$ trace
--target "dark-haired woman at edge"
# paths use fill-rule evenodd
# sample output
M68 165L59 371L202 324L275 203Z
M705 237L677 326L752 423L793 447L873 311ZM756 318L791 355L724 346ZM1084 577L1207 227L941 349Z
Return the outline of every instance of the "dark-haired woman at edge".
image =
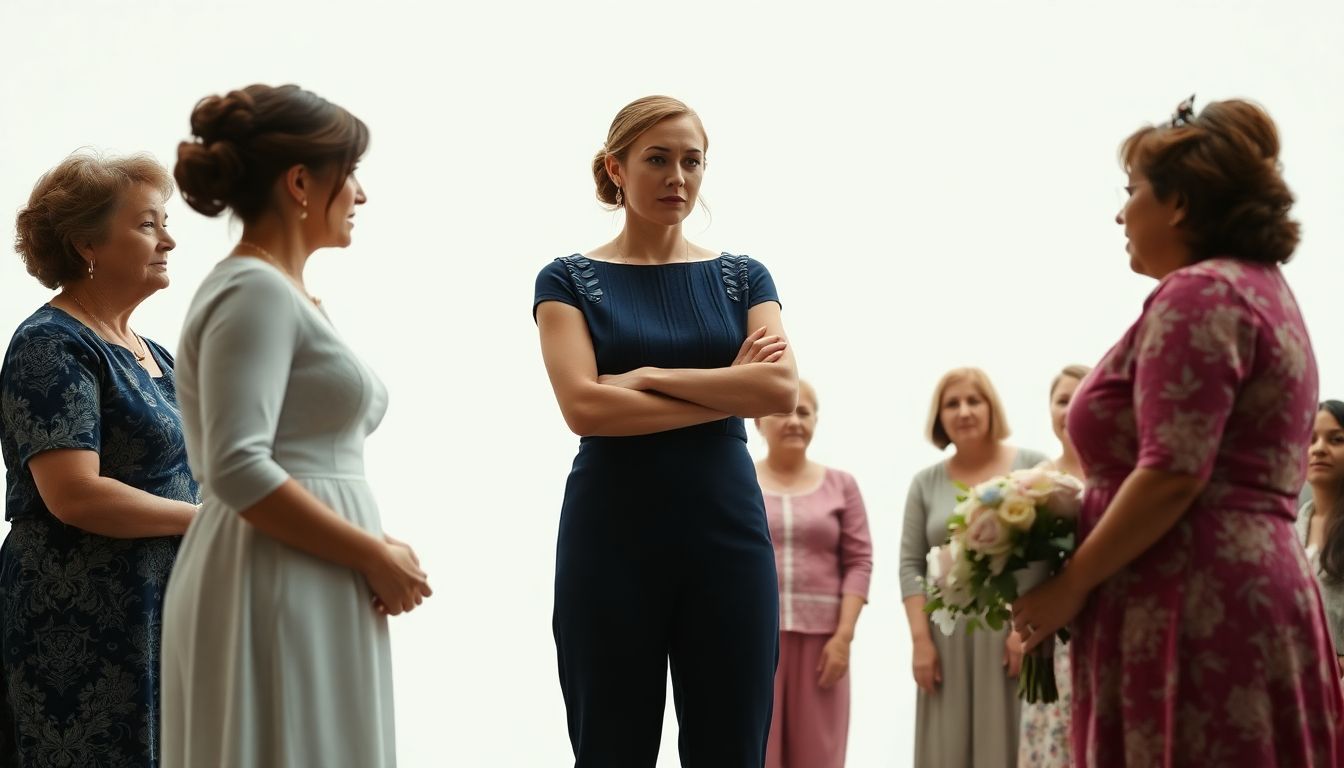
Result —
M1311 492L1311 500L1302 506L1298 514L1297 531L1316 574L1332 639L1340 669L1344 674L1344 401L1326 400L1321 403L1316 414L1308 456L1307 484Z
M355 212L366 196L352 173L369 140L365 125L343 109L297 87L256 85L200 101L191 117L195 141L181 143L175 175L187 203L206 216L230 210L243 222L242 241L206 276L189 309L180 343L181 400L189 463L202 484L203 510L188 531L168 591L164 629L164 766L228 766L385 768L395 764L391 662L386 615L411 610L431 591L411 548L383 534L376 502L363 476L363 441L383 417L388 398L382 384L337 335L323 309L303 286L303 267L316 249L349 246Z
M565 491L557 550L553 630L577 768L652 768L660 742L669 661L680 727L679 748L682 765L745 768L762 767L770 722L778 639L778 598L774 553L742 419L793 410L797 394L797 374L784 338L778 298L766 268L747 257L715 253L688 243L681 230L702 182L707 136L696 114L676 99L648 96L620 110L593 165L599 200L626 211L625 226L616 239L587 253L555 260L537 276L534 308L545 364L565 422L582 438Z

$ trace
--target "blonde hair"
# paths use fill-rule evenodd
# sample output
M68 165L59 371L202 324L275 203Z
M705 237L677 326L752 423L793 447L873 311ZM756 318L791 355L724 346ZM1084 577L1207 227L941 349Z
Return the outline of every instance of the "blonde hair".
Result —
M17 214L15 247L30 274L48 289L55 289L81 278L89 267L76 248L80 244L99 241L105 236L109 220L120 205L123 193L132 186L142 183L152 186L166 198L173 192L172 179L167 170L149 155L106 156L90 151L80 151L70 156L39 178L26 205Z
M681 101L667 96L654 95L641 98L628 104L619 111L611 123L605 144L595 155L592 166L598 200L613 209L621 207L617 202L618 187L607 171L606 158L610 156L623 163L631 146L645 131L666 119L685 116L691 117L696 123L705 139L705 151L708 152L708 138L697 113Z
M798 388L799 398L806 396L810 398L814 411L819 411L819 402L817 396L815 387L809 382L800 378L798 381Z
M1076 364L1072 364L1064 367L1053 379L1049 389L1049 393L1052 398L1057 388L1064 378L1072 378L1081 382L1090 372L1092 367Z
M981 369L973 367L962 367L950 370L941 377L935 388L926 423L925 436L941 451L952 443L941 421L942 400L947 388L953 384L964 381L972 385L988 403L990 412L990 438L998 443L1009 437L1011 433L1000 397L986 373Z

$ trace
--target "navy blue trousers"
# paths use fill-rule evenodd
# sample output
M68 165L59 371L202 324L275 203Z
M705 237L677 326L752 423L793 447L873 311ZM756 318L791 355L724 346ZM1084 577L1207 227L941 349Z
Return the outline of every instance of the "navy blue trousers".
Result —
M636 438L591 438L583 441L567 484L558 541L553 628L576 768L653 768L660 743L669 663L680 730L678 743L682 765L694 768L762 768L773 704L773 679L778 656L778 583L762 498L745 442L731 435L675 432Z

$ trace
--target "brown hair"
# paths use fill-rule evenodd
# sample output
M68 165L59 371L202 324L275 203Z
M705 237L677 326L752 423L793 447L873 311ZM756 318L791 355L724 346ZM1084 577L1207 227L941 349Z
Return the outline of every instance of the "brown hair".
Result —
M1124 169L1145 175L1158 199L1164 201L1175 195L1184 206L1185 216L1181 226L1195 261L1221 255L1261 263L1287 263L1299 241L1299 224L1288 217L1294 198L1281 176L1278 133L1274 123L1262 107L1245 100L1210 101L1198 115L1174 126L1151 126L1139 129L1124 141L1119 152Z
M76 245L101 240L125 190L136 184L149 184L161 192L165 199L173 192L172 179L165 168L146 153L123 156L104 156L90 152L77 152L39 178L26 205L17 214L15 247L29 272L45 287L54 289L80 278L87 269L87 264L77 249Z
M647 130L663 120L684 116L693 118L705 139L706 145L704 149L708 152L708 138L696 112L684 103L671 97L655 95L641 98L628 104L619 111L611 123L605 145L595 155L592 166L598 200L614 209L620 207L617 202L618 187L608 173L606 167L606 157L611 156L624 163L631 145Z
M365 124L343 108L295 85L272 86L257 84L219 96L207 96L195 105L191 117L192 141L180 142L174 174L187 204L204 215L215 216L228 208L246 222L253 219L269 205L274 181L291 166L304 165L315 171L335 170L338 181L349 175L367 148L370 134ZM326 204L330 206L341 189L338 182Z
M1086 377L1091 370L1089 366L1075 364L1071 364L1064 367L1053 379L1050 386L1049 393L1052 399L1055 392L1060 383L1066 378L1072 378L1079 381Z
M954 383L965 381L971 384L988 403L990 412L990 438L996 442L1004 441L1011 433L1000 397L986 373L981 369L973 367L963 367L950 370L941 377L935 388L926 423L925 436L937 447L942 450L952 443L941 421L942 400L947 388Z

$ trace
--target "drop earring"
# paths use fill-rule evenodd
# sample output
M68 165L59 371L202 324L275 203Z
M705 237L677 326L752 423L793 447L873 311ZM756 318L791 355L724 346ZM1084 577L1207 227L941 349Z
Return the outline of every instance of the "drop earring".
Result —
M306 220L308 216L307 207L307 201L305 198L302 202L303 207L300 213L298 218L301 220Z
M88 276L90 280L94 280L94 262L90 261L87 266Z
M617 207L623 207L623 193L622 189L618 186L615 199Z

